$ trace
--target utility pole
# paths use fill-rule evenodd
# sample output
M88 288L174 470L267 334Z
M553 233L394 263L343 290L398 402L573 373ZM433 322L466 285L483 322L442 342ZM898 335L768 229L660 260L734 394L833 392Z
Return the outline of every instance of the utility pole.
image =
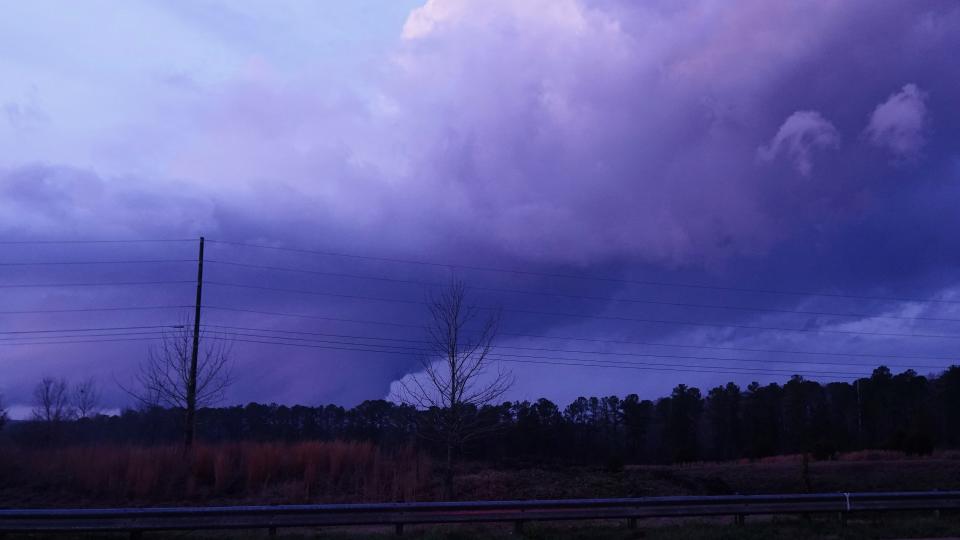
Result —
M856 381L857 405L857 410L858 416L857 420L858 424L858 444L861 451L864 447L863 440L863 410L861 392L861 381L858 377Z
M193 443L195 432L196 399L199 343L202 296L204 249L204 237L201 236L199 242L198 269L195 308L190 370L187 388L185 428L185 446L189 448Z

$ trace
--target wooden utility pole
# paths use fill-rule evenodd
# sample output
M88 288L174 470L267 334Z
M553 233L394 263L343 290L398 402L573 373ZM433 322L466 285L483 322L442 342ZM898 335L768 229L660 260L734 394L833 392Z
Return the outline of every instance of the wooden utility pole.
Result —
M858 445L861 450L864 448L863 439L863 409L861 393L861 378L856 380L857 406L857 423Z
M195 434L195 423L197 396L197 376L202 295L204 252L204 237L200 237L199 246L197 284L192 342L192 348L190 370L187 388L186 402L185 435L185 443L186 447L192 446Z

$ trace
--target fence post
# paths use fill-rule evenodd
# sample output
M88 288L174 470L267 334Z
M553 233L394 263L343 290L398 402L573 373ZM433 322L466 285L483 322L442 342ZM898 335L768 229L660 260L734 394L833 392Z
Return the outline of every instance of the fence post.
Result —
M398 537L403 535L404 528L404 524L402 523L396 523L395 526L395 533Z
M633 517L632 517L630 518L629 518L627 523L628 529L629 529L633 530L637 528L637 518Z
M524 521L522 520L518 520L514 522L514 534L517 535L523 535Z
M277 535L277 528L274 526L272 526L268 528L268 536L271 538L275 538Z

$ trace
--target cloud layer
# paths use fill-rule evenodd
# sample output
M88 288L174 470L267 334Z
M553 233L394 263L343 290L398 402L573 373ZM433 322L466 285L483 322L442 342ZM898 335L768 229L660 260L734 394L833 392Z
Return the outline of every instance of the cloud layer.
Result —
M579 0L490 1L428 0L386 30L354 63L331 60L308 32L311 18L285 7L261 24L255 13L234 13L232 26L212 23L203 10L175 9L151 17L197 46L169 57L145 47L151 69L114 81L104 71L66 69L27 69L28 57L9 67L17 79L1 84L0 231L1 238L216 236L230 239L555 273L578 272L627 278L820 292L924 297L953 289L960 260L952 246L960 221L954 206L960 192L959 72L952 51L960 47L960 7L948 0L893 2L819 0L801 5L768 2ZM308 369L311 355L291 352L288 367L268 368L251 356L263 389L251 383L237 390L236 399L334 399L347 402L382 395L415 361L354 370L342 356L324 359L348 364L315 389L306 380L288 384L290 370ZM467 276L477 282L539 290L792 309L826 302L815 297L726 295L675 289L477 273ZM668 338L699 343L777 343L786 338L767 332L704 332L661 325L612 324L516 315L514 327L591 336ZM747 312L701 310L507 296L487 299L530 309L566 309L588 314L744 323L761 317ZM218 299L270 311L291 310L289 298L235 292ZM311 304L310 308L370 319L371 305L340 300ZM25 400L23 382L36 379L41 367L17 367L4 390ZM872 316L903 307L863 301L847 311L867 312L866 325L880 325ZM385 264L360 269L421 279L426 270ZM837 320L778 318L769 324L835 325ZM303 282L298 284L354 292L356 282ZM523 387L528 394L572 386L555 381ZM385 288L379 294L419 299L422 292ZM408 320L412 312L395 306L376 314ZM106 47L110 63L135 65L136 61ZM648 383L653 392L678 379L669 373ZM594 391L620 390L616 375ZM21 360L47 355L40 349L15 354ZM852 345L822 339L807 347ZM7 279L25 281L32 276L7 271ZM7 301L27 306L32 298L19 296ZM264 316L246 323L280 324ZM925 353L949 346L924 343ZM252 39L268 29L275 40ZM316 264L302 257L288 264Z

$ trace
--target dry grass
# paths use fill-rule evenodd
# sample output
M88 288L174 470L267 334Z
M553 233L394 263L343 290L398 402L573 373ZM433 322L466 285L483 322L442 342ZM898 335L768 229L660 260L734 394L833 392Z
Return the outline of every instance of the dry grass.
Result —
M238 499L280 502L341 501L415 501L429 483L431 473L428 460L408 449L393 453L384 453L372 444L352 442L303 442L294 444L274 443L245 443L197 446L188 452L178 445L152 447L107 445L56 448L30 451L9 448L0 450L0 460L7 464L0 469L0 484L8 488L19 487L37 493L71 495L98 501L148 503L164 501Z
M370 444L341 442L308 442L300 443L247 443L198 446L186 456L180 446L147 447L107 445L26 451L0 446L0 506L90 506L208 504L253 504L435 500L441 496L440 484L426 457L417 458L411 449L387 453ZM706 495L816 491L831 492L960 489L960 452L943 452L924 458L883 451L866 451L842 455L831 461L811 461L804 475L801 455L776 457L752 462L696 463L673 466L654 465L630 466L616 473L601 467L560 467L498 468L480 463L462 463L456 478L457 498L467 500L500 499L620 497L670 495Z

